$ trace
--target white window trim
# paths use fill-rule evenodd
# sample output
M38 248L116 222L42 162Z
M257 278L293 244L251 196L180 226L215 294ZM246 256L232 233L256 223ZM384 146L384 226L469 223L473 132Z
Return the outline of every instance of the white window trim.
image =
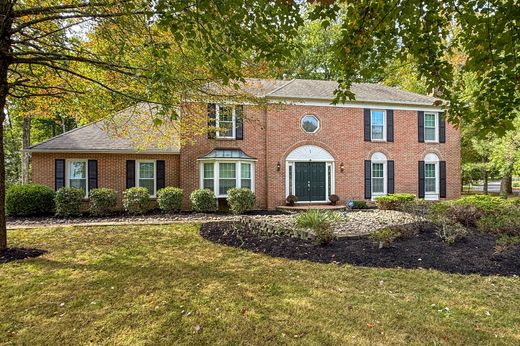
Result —
M214 174L213 178L214 184L214 191L216 198L225 198L229 195L225 194L219 194L220 186L219 187L220 173L220 163L234 163L236 176L235 177L236 182L235 185L237 188L241 188L241 164L250 164L251 170L250 169L251 177L251 191L255 193L255 172L256 166L254 161L248 160L201 160L199 166L199 186L202 190L204 187L204 163L212 163L214 166Z
M157 171L156 160L136 160L136 168L135 166L136 172L135 171L136 180L135 185L136 187L140 187L139 180L140 182L140 163L153 163L154 165L154 171L153 169L154 177L153 176L154 184L154 194L150 194L150 198L155 198L157 193ZM144 179L148 179L150 178L146 178Z
M375 200L376 197L382 196L386 196L388 193L387 188L388 184L387 182L388 178L387 169L387 160L371 160L371 190L372 200ZM373 181L374 177L373 176L373 164L383 164L383 184L384 190L383 188L383 193L379 192L374 192L373 190L374 186Z
M70 186L70 162L84 162L86 168L85 172L86 176L85 178L86 182L86 189L84 199L88 198L89 192L89 183L88 174L89 176L88 167L88 159L66 159L65 162L65 175L66 179L65 183L65 187L69 188Z
M317 203L324 203L329 202L330 195L335 194L335 166L333 161L311 161L314 162L322 162L326 164L325 177L326 181L325 190L326 199L322 201L297 201L296 203L300 204ZM299 161L287 160L286 163L286 169L285 173L286 177L285 181L286 197L289 195L291 190L293 195L295 195L295 162L310 162L308 161ZM331 169L331 185L330 189L331 193L329 195L329 187L328 170ZM292 179L291 186L289 186L289 167L292 167Z
M219 139L236 139L236 107L233 105L223 105L217 104L215 108L216 108L216 113L215 118L217 131L216 132L216 138ZM228 107L232 109L232 135L230 136L221 136L219 131L220 125L220 108L223 107Z
M300 128L304 133L309 134L314 134L318 132L320 130L321 126L321 120L314 114L304 114L300 119ZM317 120L318 124L317 129L311 132L306 131L303 127L303 119L306 117L313 117Z
M439 175L440 171L439 166L439 161L425 161L425 182L426 180L426 165L429 164L434 164L435 166L435 192L427 192L426 189L426 182L425 185L425 200L439 200L440 182L440 177Z
M386 142L387 140L387 113L385 109L370 109L370 131L371 141L376 142ZM376 139L372 138L373 130L372 116L372 112L383 112L383 139Z
M439 113L437 112L424 112L424 142L427 143L438 143L439 141ZM431 140L426 139L426 115L434 115L435 117L434 124L435 122L435 129L434 131L435 135L435 139L433 140L429 139Z

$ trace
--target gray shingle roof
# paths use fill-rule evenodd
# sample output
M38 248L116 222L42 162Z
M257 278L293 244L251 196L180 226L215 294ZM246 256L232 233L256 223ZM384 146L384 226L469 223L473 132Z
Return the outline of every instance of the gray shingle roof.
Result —
M398 88L385 86L384 85L367 83L353 83L351 90L355 96L355 101L404 104L425 105L432 105L436 102L441 101L440 99L433 97L405 91ZM335 81L295 79L290 81L286 81L277 89L268 93L266 97L298 99L333 100L335 91L338 85Z

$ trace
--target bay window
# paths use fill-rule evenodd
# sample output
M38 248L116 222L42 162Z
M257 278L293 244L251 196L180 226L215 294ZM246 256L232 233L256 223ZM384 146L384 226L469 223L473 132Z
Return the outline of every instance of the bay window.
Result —
M227 197L227 191L232 188L247 188L254 191L254 162L234 161L223 161L202 162L200 175L201 179L201 188L211 189L217 197Z

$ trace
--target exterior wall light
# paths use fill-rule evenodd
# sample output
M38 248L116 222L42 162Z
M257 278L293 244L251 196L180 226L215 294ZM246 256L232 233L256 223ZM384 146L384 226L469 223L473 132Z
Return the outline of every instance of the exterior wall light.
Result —
M277 168L278 173L281 169L281 164L278 160L277 167L276 165Z
M343 162L341 162L340 165L340 172L343 173L344 173L344 171L345 167Z

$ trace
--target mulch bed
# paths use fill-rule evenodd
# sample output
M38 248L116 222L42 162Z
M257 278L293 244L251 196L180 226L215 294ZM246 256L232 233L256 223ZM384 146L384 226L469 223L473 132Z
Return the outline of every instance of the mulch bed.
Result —
M9 248L5 250L0 250L0 265L9 262L16 260L20 260L28 258L32 258L37 257L42 255L47 252L44 250L32 248Z
M429 268L451 273L491 275L520 275L520 246L511 246L501 252L495 251L496 237L492 235L471 232L463 239L452 245L448 245L439 238L432 227L427 227L421 232L406 238L398 239L388 247L379 250L367 237L338 239L328 246L322 247L300 239L280 236L265 236L235 227L236 223L228 222L207 223L202 225L200 232L203 237L215 243L223 244L273 256L299 260L308 260L323 263L353 264L358 266L392 268Z

